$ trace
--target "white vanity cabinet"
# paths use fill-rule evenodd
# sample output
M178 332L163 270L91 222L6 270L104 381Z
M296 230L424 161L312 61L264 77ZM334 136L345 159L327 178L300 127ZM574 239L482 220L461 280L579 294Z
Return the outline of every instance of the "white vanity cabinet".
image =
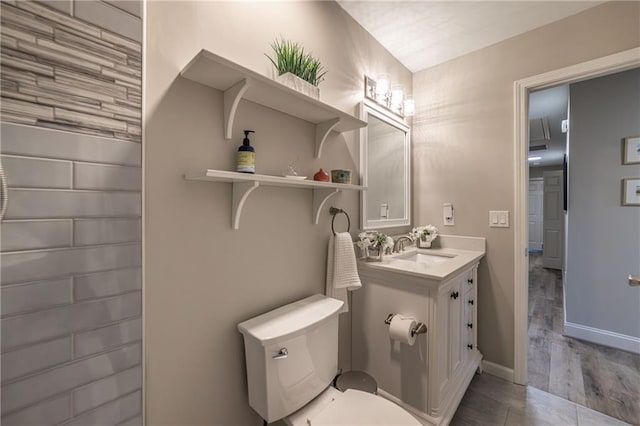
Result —
M477 278L477 264L476 264L441 284L437 292L437 300L434 306L435 312L432 316L437 320L427 331L433 333L428 343L435 344L438 362L438 369L429 370L437 379L430 390L434 393L428 413L432 416L436 417L446 416L453 406L454 411L463 395L474 372L478 367L482 356L478 350L476 342L476 332L475 301L477 297L475 282Z
M359 261L359 272L363 287L352 293L352 369L365 371L377 379L380 394L394 401L433 425L448 424L482 359L476 343L477 329L476 322L477 276L478 262L483 252L466 264L459 265L454 272L441 279L421 277L416 274L407 274ZM391 339L384 321L387 315L392 313L413 317L427 325L427 333L418 336L414 345L403 344Z

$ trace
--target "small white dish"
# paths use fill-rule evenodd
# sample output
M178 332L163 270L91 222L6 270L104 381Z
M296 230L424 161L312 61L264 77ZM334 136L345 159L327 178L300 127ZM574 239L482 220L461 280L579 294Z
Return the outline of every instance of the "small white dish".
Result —
M289 175L285 175L284 177L286 178L299 180L303 180L307 179L307 176Z

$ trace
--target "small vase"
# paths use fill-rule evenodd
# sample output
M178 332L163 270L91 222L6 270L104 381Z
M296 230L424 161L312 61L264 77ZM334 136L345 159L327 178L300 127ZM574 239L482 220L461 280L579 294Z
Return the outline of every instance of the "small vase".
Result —
M330 175L326 172L321 168L318 172L314 174L313 179L316 181L322 181L327 182L330 180L329 176Z
M418 244L418 248L427 248L425 249L431 248L432 241L428 240L424 237L417 240Z
M372 261L381 262L383 258L384 254L384 247L368 247L366 250L366 258L368 261Z
M319 88L297 76L288 72L281 75L276 75L275 80L284 85L292 89L304 94L317 100L319 100Z

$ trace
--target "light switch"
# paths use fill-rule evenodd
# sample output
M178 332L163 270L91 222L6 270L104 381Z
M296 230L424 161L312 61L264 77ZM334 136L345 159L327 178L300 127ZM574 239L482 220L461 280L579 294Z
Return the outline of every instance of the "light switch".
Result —
M509 211L489 211L489 217L490 227L502 227L509 228Z

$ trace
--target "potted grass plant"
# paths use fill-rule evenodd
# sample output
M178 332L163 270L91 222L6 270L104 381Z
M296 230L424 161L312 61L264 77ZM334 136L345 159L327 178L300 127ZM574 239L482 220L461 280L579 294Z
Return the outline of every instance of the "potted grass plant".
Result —
M316 99L319 99L319 91L318 84L324 80L325 70L318 58L307 52L304 49L299 43L290 41L281 37L273 42L271 46L274 52L274 57L265 54L274 66L277 75L275 79L286 86L303 93Z

